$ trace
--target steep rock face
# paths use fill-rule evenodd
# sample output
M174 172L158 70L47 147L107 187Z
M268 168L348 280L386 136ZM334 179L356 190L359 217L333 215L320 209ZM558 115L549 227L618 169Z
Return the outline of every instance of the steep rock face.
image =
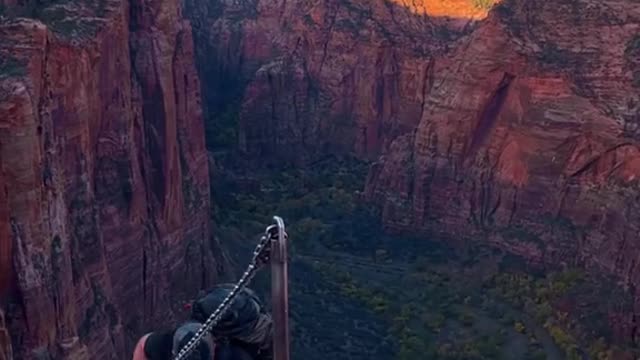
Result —
M215 278L214 245L210 243L208 165L204 142L198 79L193 62L193 48L190 24L183 20L178 2L170 0L152 2L111 0L95 2L78 1L9 9L15 13L37 19L3 18L0 25L0 265L0 358L11 358L6 329L12 334L14 358L122 359L129 357L134 341L146 331L175 319L180 302Z
M536 0L503 2L470 36L460 40L452 52L436 60L419 123L415 130L397 138L370 173L366 194L382 206L384 220L391 228L427 230L492 242L539 263L583 265L617 275L633 293L640 282L637 260L639 252L640 208L638 185L640 177L640 97L638 62L640 51L640 8L634 2L616 1L564 0L552 3ZM616 321L617 330L627 339L636 340L638 302L634 310L627 309L623 321Z
M393 138L414 128L419 121L432 62L432 56L445 50L456 39L472 30L479 19L486 15L486 10L475 8L471 0L444 1L332 0L315 1L299 0L200 1L187 0L187 11L193 22L201 76L204 84L207 113L211 115L212 132L225 135L221 138L212 135L214 148L237 135L240 150L251 158L276 159L298 164L315 160L329 153L353 151L364 157L375 157Z
M284 160L299 164L317 159L329 153L353 150L362 157L379 158L369 177L365 195L382 206L384 221L391 227L412 231L423 230L491 242L538 263L581 264L617 275L632 293L640 278L636 265L639 218L638 205L640 70L639 8L634 2L619 0L505 1L481 21L488 12L471 6L482 1L413 1L305 0L201 1L187 0L187 11L194 25L198 64L205 91L209 131L225 135L209 144L213 148L237 136L240 149L251 158ZM611 314L622 337L633 338L636 330L634 311L625 308L622 314Z

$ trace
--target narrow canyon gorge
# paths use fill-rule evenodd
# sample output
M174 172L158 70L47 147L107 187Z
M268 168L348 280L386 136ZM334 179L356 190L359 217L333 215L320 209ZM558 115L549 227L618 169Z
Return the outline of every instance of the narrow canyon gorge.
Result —
M223 0L0 0L0 359L128 359L137 338L154 327L168 324L181 316L182 303L229 271L227 244L220 241L211 192L217 189L212 179L227 170L215 158L226 157L243 169L307 168L334 156L351 154L370 165L359 197L376 210L387 231L437 237L447 242L488 244L524 258L529 265L542 268L580 267L596 274L610 275L634 300L631 306L608 311L608 324L617 340L637 345L640 307L640 241L640 5L630 0Z

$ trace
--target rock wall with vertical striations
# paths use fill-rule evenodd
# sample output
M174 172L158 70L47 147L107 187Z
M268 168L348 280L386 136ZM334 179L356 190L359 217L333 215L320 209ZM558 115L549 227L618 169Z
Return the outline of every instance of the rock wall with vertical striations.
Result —
M414 128L419 120L424 96L423 92L433 56L443 52L457 39L471 31L488 11L474 7L471 0L402 1L398 0L325 0L319 1L297 0L281 0L211 1L187 0L185 10L193 23L197 52L197 61L204 87L205 111L209 117L210 147L224 149L237 137L240 152L250 158L260 158L261 162L275 159L295 164L312 162L328 154L354 151L362 157L375 158L393 138Z
M638 266L640 218L640 90L638 61L640 53L640 7L632 1L564 0L552 3L535 0L503 2L467 37L459 41L449 54L436 60L419 121L415 130L395 139L370 172L365 195L382 206L384 220L391 228L432 231L450 236L494 243L539 264L580 265L618 277L621 285L639 298L640 270ZM619 339L639 341L637 316L640 306L639 300L633 309L625 309L622 316L612 314Z
M194 53L190 23L183 19L179 2L172 0L148 1L136 0L85 0L69 2L48 1L4 3L0 25L0 218L0 358L29 359L127 359L136 339L144 333L179 316L179 303L216 278L216 246L210 241L208 164L203 129L199 80L193 63ZM14 346L7 343L9 332Z

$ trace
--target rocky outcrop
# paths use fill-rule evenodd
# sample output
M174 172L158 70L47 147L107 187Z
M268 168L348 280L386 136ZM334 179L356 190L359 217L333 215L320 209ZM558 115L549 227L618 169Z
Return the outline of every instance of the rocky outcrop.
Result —
M193 47L190 24L183 19L178 1L101 1L20 3L24 6L3 8L7 16L0 23L0 219L0 316L0 357L11 358L6 329L12 334L14 358L122 359L129 357L134 341L151 327L169 322L178 316L179 303L215 278L214 244L210 243L208 166L203 134L199 81L193 63Z
M397 136L413 129L418 123L425 98L424 92L432 69L432 56L446 50L454 40L471 31L486 13L486 9L474 7L472 0L422 2L418 1L359 0L287 1L280 0L208 1L187 0L187 11L193 22L201 78L205 85L206 112L210 115L212 147L228 144L229 137L237 136L241 152L254 158L259 154L261 159L276 159L299 164L312 161L327 154L355 150L360 156L373 158Z
M393 228L431 231L497 244L536 263L582 265L617 275L623 286L634 292L640 282L637 260L640 249L640 193L638 189L640 174L640 89L638 85L638 64L640 24L640 8L631 2L575 0L555 2L513 0L504 2L472 34L460 40L449 54L435 60L428 90L416 129L397 138L371 171L366 191L368 197L382 205L384 221ZM625 339L636 340L636 309L614 324L624 330Z

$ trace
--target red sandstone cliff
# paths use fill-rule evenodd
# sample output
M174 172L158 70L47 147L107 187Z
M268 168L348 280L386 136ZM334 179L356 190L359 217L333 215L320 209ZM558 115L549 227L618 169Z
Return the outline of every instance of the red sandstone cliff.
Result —
M14 358L60 358L83 359L128 359L134 340L150 327L173 319L178 303L215 277L210 238L208 164L204 144L199 81L193 63L193 47L190 24L183 19L178 1L105 0L96 2L80 1L7 8L3 11L37 19L6 17L0 20L0 223L0 358L10 358L6 331L12 332Z
M638 266L640 214L638 179L640 175L640 89L640 9L635 2L614 0L506 1L488 14L473 7L483 1L296 0L200 1L187 0L187 10L193 20L209 113L220 127L228 126L228 115L237 116L240 147L246 154L280 158L298 163L312 160L329 152L354 150L363 157L375 158L382 155L369 176L365 195L382 206L384 221L392 228L433 231L495 243L538 262L584 264L618 275L626 286L633 287L640 283ZM634 336L634 314L626 314L627 320L618 324L626 336Z
M556 264L580 264L617 275L632 292L640 283L640 271L638 267L640 218L640 148L638 128L640 120L640 8L631 1L549 1L508 1L500 6L471 34L458 42L450 53L435 60L416 130L396 138L371 172L366 191L368 196L382 205L384 221L391 226L406 229L423 229L497 244L534 261ZM637 325L633 314L626 314L627 320L615 324L626 338L635 336Z
M539 0L508 1L490 14L473 6L474 0L281 0L211 1L185 0L192 21L206 109L215 131L228 138L237 133L243 153L299 163L333 152L354 150L363 157L382 157L371 173L365 194L384 208L384 221L395 228L430 230L491 241L537 261L583 263L617 274L630 286L639 283L636 261L639 217L637 196L639 76L638 7L631 1L560 0L552 3ZM15 300L10 309L19 341L31 348L48 344L51 351L78 335L81 340L74 351L82 351L82 343L107 358L155 315L167 315L161 311L142 313L143 303L165 311L179 297L165 291L176 282L164 268L186 253L189 241L179 242L186 228L197 245L206 237L206 168L198 126L197 83L190 61L189 31L173 1L123 3L111 0L89 11L83 6L65 10L82 16L61 16L57 7L38 14L50 27L28 20L2 25L2 54L13 54L2 65L2 96L12 96L12 101L0 101L0 180L8 206L0 206L0 275L7 274L9 248L20 276L0 276L3 294ZM629 314L621 329L632 337L633 316ZM188 214L179 212L195 199L203 199ZM184 290L195 288L195 279L184 282ZM26 308L14 299L27 299ZM0 329L0 347L6 336Z
M439 1L337 0L312 1L308 0L251 0L236 2L186 0L186 10L192 19L198 51L199 68L205 87L205 107L223 127L228 116L237 117L237 133L242 151L251 156L260 155L261 159L277 158L299 163L312 160L329 152L355 151L364 157L375 157L393 138L414 128L418 123L425 98L424 91L432 69L432 56L447 49L454 40L471 31L487 12L470 6L470 0ZM425 11L433 11L435 16L427 17Z

